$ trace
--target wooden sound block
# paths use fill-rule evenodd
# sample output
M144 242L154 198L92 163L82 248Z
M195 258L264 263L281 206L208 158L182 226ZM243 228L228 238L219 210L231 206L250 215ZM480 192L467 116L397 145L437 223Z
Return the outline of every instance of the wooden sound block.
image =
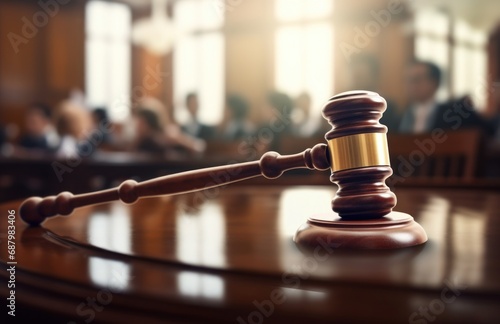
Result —
M316 215L309 218L307 222L298 229L294 237L295 242L302 250L313 250L318 246L328 246L335 249L395 249L409 247L422 244L427 241L427 236L424 230L409 214L394 211L379 219L363 220L342 220L336 213L332 214Z

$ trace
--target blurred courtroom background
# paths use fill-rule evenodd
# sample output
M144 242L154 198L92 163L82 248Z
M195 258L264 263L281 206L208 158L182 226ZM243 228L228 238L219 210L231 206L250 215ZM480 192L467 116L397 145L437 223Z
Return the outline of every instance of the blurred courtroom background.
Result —
M0 184L2 200L55 193L62 190L81 192L109 187L129 178L141 180L189 169L256 159L267 149L287 153L299 152L322 141L328 126L321 116L322 105L334 94L353 89L374 90L386 98L389 107L382 121L389 129L389 142L395 175L391 180L393 185L421 185L485 187L500 187L500 2L493 0L445 0L431 1L365 0L359 1L329 0L41 0L5 0L0 3L0 124L1 165ZM281 181L288 183L327 184L328 175L297 171Z

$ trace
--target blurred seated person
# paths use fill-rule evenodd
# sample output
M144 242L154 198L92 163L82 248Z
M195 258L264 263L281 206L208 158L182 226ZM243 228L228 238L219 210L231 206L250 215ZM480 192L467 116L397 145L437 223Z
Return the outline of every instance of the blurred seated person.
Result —
M453 99L440 106L440 109L437 114L438 118L436 118L434 126L447 130L477 129L484 135L488 137L493 137L495 133L495 127L490 119L488 120L478 113L475 105L472 99L468 94L457 99Z
M211 127L200 122L198 118L199 106L199 102L197 93L192 92L187 94L185 101L186 108L188 112L189 116L189 120L186 124L182 126L182 131L191 136L202 139L209 139L213 137L215 132L213 127Z
M102 107L97 107L92 112L92 118L94 126L96 129L100 130L100 134L102 137L102 144L107 145L112 144L114 141L112 137L113 134L109 131L111 125L111 121L109 119L108 114L106 109Z
M293 131L293 125L291 117L291 113L293 108L293 101L287 94L277 91L273 91L268 93L265 104L263 114L265 122L261 124L256 133L259 141L259 145L267 146L272 150L278 150L280 139L284 136L290 136Z
M319 131L319 126L324 120L320 115L316 116L311 116L311 99L310 95L306 92L302 92L295 100L294 108L291 114L291 117L293 125L292 131L295 136L302 137L310 137L316 135Z
M403 133L421 133L430 132L437 127L437 124L442 117L439 113L446 105L437 102L436 95L441 83L441 69L435 64L428 61L414 61L409 66L407 72L407 87L408 97L410 104L403 116L401 121L399 130Z
M373 91L383 95L387 103L387 108L379 122L388 127L388 132L391 133L398 131L400 121L400 117L398 113L396 104L379 91L380 77L380 67L379 60L374 55L368 54L357 54L352 57L350 67L351 85L352 89Z
M33 150L52 152L56 149L59 142L59 139L52 123L52 112L51 108L44 104L40 103L35 103L28 108L25 115L25 125L26 133L20 138L19 145L23 148Z
M439 128L447 130L457 130L471 128L484 129L485 123L483 119L476 111L473 102L469 96L465 96L456 100L451 100L444 103L438 103L436 99L436 94L439 88L441 80L441 70L437 65L431 62L423 61L416 61L409 65L407 79L408 93L411 104L405 112L400 125L400 131L404 133L428 133L435 129Z
M163 130L158 117L154 111L146 109L139 109L135 114L135 129L136 141L134 145L135 151L158 154L159 153L163 153L167 147L167 145Z
M241 96L233 94L226 97L226 119L221 132L222 138L225 140L232 141L246 138L254 133L255 127L249 120L249 103Z
M136 121L136 132L135 149L142 151L148 151L152 153L158 153L173 148L180 148L192 152L203 152L206 146L205 142L182 132L179 126L173 123L167 112L165 107L157 98L147 97L140 102L134 114Z
M87 135L92 131L92 121L91 116L85 107L68 100L69 101L63 101L59 106L56 118L56 127L61 140L56 152L57 157L62 158L67 158L84 157L90 155L96 148L92 146L93 144L88 140Z

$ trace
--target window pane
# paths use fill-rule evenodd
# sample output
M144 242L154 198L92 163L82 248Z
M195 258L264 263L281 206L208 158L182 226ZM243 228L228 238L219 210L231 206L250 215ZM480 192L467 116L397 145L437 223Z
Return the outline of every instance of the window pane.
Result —
M224 17L219 4L211 0L186 0L176 2L174 9L174 23L181 34L174 49L173 58L173 72L174 104L176 108L174 112L175 119L180 123L187 122L188 116L185 110L185 96L190 92L196 92L200 99L199 118L201 122L208 124L215 124L221 121L223 112L225 87L224 80L224 41L221 33L206 33L194 36L193 31L205 31L223 26Z
M275 86L277 90L283 91L290 95L295 96L305 91L310 94L312 101L312 107L313 111L320 111L324 102L333 94L333 55L332 48L333 38L331 25L327 23L319 23L317 24L309 24L302 26L292 26L279 28L276 33L275 62ZM298 48L297 44L304 44Z
M198 28L199 24L198 23L197 15L195 14L197 10L197 1L190 0L187 0L176 3L174 9L174 19L176 27L179 31L185 32L189 32Z
M472 51L472 60L471 68L474 72L474 76L468 79L472 82L469 86L469 92L471 95L474 102L479 110L483 110L486 108L487 96L487 72L487 54L484 48L477 48Z
M184 99L187 93L192 92L198 93L200 105L199 114L200 121L207 124L215 124L221 121L223 112L225 87L224 80L224 43L222 35L218 33L212 33L199 36L192 36L183 38L178 42L174 52L174 76L175 116L176 120L181 123L186 122L188 117L184 107Z
M224 104L224 76L225 72L224 65L224 44L222 35L218 34L208 34L200 38L200 64L199 83L198 87L200 99L200 107L199 118L201 122L208 124L216 124L222 121Z
M123 121L128 117L129 113L130 100L129 96L130 90L130 45L129 41L131 25L131 15L130 10L126 5L99 1L90 1L86 7L86 54L85 59L86 77L85 84L88 104L93 107L100 106L107 108L111 119L115 121Z
M107 51L107 46L103 40L95 39L89 39L86 43L86 90L88 103L92 106L104 106L107 102L107 95L108 91L107 87L109 83L107 79L108 75L105 71L107 70L107 59L106 55Z
M184 32L190 32L195 30L219 28L223 23L223 15L221 9L215 1L209 0L185 0L176 3L174 10L174 17L177 28Z
M107 33L114 38L122 38L126 40L129 38L131 30L131 13L128 7L124 5L112 3L108 5L110 6L109 14L106 18L108 28Z
M467 94L471 96L476 106L480 109L484 108L486 101L487 69L486 68L487 62L485 46L486 37L485 33L472 28L469 24L461 20L457 20L454 27L455 47L453 53L454 62L453 71L453 91L455 96L462 96Z
M188 92L194 91L198 88L197 79L198 81L197 71L199 71L197 55L198 51L195 37L191 37L180 39L174 48L173 63L173 75L174 105L176 108L174 112L175 118L178 122L183 123L187 122L188 118L187 112L183 109L184 105L184 98Z
M305 69L303 59L305 50L305 46L297 46L297 44L304 44L303 28L296 26L291 27L284 27L279 29L276 36L275 63L276 72L275 75L275 85L278 90L286 91L290 93L298 93L302 90L303 82L302 78L303 74L302 69Z
M281 21L288 21L297 20L302 17L302 10L303 0L275 0L275 7L276 17Z
M302 19L310 19L326 17L330 16L332 11L333 4L333 0L275 0L275 12L276 16L279 21L294 21Z
M200 23L200 28L205 29L210 29L222 27L224 21L224 17L219 8L215 4L213 0L199 0L198 18ZM225 3L231 4L231 1L226 0ZM233 0L236 6L238 2Z
M454 26L453 34L454 38L457 43L466 43L472 46L484 46L486 42L487 38L487 32L483 31L472 28L469 24L462 20L457 20Z
M311 95L313 113L318 110L318 117L323 105L333 94L333 73L332 34L332 27L328 24L314 24L306 28L306 41L305 64L306 68L304 77L305 81L304 89Z
M85 22L85 26L87 35L93 34L98 35L102 34L107 28L107 13L108 3L101 1L90 1L86 6Z
M108 79L110 84L107 105L109 112L110 118L117 121L122 121L126 119L130 112L126 105L129 101L131 84L130 83L130 64L131 60L130 55L130 44L123 42L114 42L110 44L109 53L109 65L108 72L110 76Z
M449 67L449 61L448 56L449 46L447 38L437 38L433 36L421 35L417 35L415 42L415 57L421 60L430 61L436 64L441 68L443 77L440 88L437 94L437 100L444 100L448 99L449 93L448 88L446 85L448 79Z
M487 60L485 50L482 48L472 48L465 46L456 46L454 50L453 88L454 95L457 96L470 95L474 103L479 110L484 109L486 103L487 81Z
M469 72L468 66L470 65L469 58L469 50L462 46L456 46L453 53L454 57L453 79L454 95L458 96L463 95L467 93L468 86L468 82L467 80Z
M304 13L306 18L317 18L330 16L332 12L333 2L332 0L303 0L304 4Z
M415 49L416 53L415 54L418 59L427 60L431 61L439 65L443 68L446 68L448 64L448 42L446 38L438 38L423 36L417 36L416 39Z
M415 29L417 33L423 33L432 34L438 36L446 36L450 34L449 25L449 19L447 15L441 12L433 10L419 10L415 15Z

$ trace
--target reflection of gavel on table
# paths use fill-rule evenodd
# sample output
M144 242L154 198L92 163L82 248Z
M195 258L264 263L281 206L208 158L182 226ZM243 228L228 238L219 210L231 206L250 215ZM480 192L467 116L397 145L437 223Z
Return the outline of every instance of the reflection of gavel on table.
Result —
M298 154L281 157L277 152L266 152L259 161L249 162L185 172L161 177L138 183L132 180L125 181L119 187L80 195L76 195L66 192L44 198L32 197L23 202L20 208L20 215L25 222L35 226L41 224L46 218L58 215L70 215L75 208L117 200L127 203L132 203L143 197L193 192L247 179L261 175L271 179L279 177L283 172L291 169L302 168L321 170L332 169L331 181L337 184L339 188L332 202L332 208L338 215L332 214L309 219L297 232L294 239L299 246L309 248L325 243L333 247L360 248L395 248L417 245L425 242L428 238L421 226L409 215L391 211L396 204L396 197L385 184L385 179L392 174L388 152L386 134L387 128L378 122L387 106L385 100L376 93L364 91L350 91L332 97L323 109L323 115L332 126L332 130L325 135L329 145L319 144Z

